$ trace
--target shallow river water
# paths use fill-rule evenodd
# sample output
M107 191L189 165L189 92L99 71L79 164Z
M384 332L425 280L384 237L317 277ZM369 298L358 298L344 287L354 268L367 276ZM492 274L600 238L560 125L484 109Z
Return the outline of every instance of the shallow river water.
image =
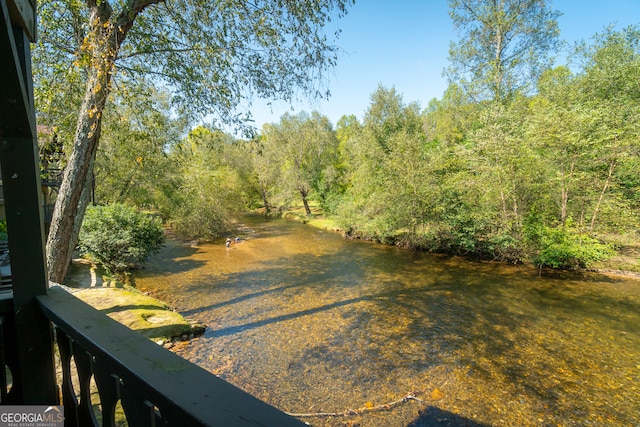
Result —
M345 240L338 235L291 221L246 217L241 241L226 248L223 241L194 247L171 241L136 277L137 287L165 301L188 318L208 326L205 335L173 348L178 354L277 407L291 413L344 412L350 409L374 408L411 394L421 399L407 401L387 411L372 411L350 416L302 418L314 426L640 426L640 279L593 274L547 273L530 268L417 253L365 242Z

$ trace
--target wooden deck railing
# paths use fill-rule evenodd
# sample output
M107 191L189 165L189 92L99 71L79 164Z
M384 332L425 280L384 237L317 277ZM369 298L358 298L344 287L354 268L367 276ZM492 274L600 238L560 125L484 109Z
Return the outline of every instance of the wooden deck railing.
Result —
M81 301L60 287L52 287L48 295L36 297L45 314L54 324L57 344L59 348L63 375L62 392L66 426L113 426L116 406L121 405L129 426L305 426L305 424L250 395L127 328ZM97 385L100 404L100 417L96 417L92 404L90 383ZM75 373L79 384L79 390L72 379Z

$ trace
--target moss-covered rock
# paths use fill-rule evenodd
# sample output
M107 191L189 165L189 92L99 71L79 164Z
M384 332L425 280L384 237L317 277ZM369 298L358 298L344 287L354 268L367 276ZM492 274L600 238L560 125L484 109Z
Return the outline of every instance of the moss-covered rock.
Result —
M124 325L155 341L168 340L185 336L196 335L202 332L201 327L191 325L183 316L172 310L163 302L143 294L133 289L127 289L110 287L82 288L73 292L75 296Z

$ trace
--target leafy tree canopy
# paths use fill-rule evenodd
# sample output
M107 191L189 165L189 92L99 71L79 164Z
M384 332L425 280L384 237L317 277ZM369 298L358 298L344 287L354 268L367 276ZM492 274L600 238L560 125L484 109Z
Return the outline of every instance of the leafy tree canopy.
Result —
M552 60L550 56L559 46L559 29L556 21L560 13L551 9L547 0L449 0L450 15L460 34L459 42L451 43L449 52L451 64L447 71L450 81L459 83L478 100L499 100L507 98L519 91L528 92L541 73L550 66Z
M45 0L39 3L40 30L39 43L34 53L36 83L40 89L40 108L45 111L53 98L44 96L46 91L68 92L75 88L77 105L87 76L87 70L95 65L97 55L115 55L115 69L111 71L116 90L137 86L144 79L150 79L173 94L173 105L196 119L211 114L221 122L243 125L249 117L248 113L238 114L238 107L247 99L258 97L289 100L303 93L326 98L328 93L321 85L323 73L336 63L338 48L333 44L339 32L336 26L335 33L325 30L326 23L346 13L351 0L306 1L286 2L267 0L248 2L238 0L203 2L195 0L181 0L166 2L154 0L85 2L73 0ZM105 42L95 31L110 32L120 45L104 46ZM98 19L102 20L100 29L95 26Z

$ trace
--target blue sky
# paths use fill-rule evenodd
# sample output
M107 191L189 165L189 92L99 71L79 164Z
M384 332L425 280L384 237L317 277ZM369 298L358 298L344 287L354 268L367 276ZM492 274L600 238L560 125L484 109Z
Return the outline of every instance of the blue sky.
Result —
M334 125L343 114L354 114L361 120L369 105L371 95L380 84L388 88L395 87L406 103L417 101L422 107L426 107L432 98L441 98L447 83L441 72L448 64L448 49L450 41L457 41L457 34L450 19L446 0L357 0L347 16L333 24L342 29L338 44L343 51L340 55L337 66L326 76L326 83L331 93L329 101L310 100L296 103L291 111L291 105L276 101L271 108L262 102L255 102L251 109L258 130L265 123L277 123L285 112L295 114L301 111L318 111L329 118ZM559 19L561 38L571 43L581 40L589 41L592 36L613 23L617 29L640 23L640 0L555 0L552 7L563 14Z

